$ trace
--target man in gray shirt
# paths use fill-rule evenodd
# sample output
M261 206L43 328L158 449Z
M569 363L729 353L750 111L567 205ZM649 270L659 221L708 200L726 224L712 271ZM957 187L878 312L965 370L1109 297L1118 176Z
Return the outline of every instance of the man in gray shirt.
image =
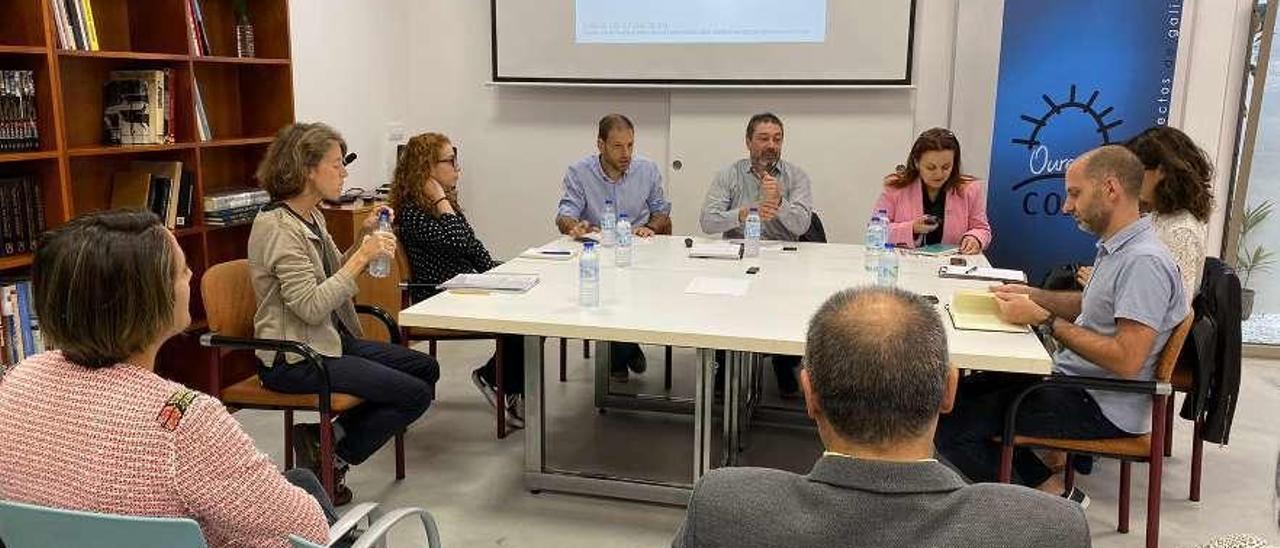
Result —
M1106 146L1089 152L1077 159L1067 171L1065 211L1073 215L1082 229L1099 237L1094 274L1082 293L1040 290L1019 284L994 287L1002 318L1012 323L1042 326L1061 348L1054 357L1054 374L1142 380L1153 379L1154 365L1173 330L1185 318L1186 308L1179 271L1147 218L1139 216L1138 199L1144 167L1137 157L1121 146ZM1017 433L1033 436L1084 439L1110 438L1141 435L1150 431L1151 398L1147 395L1059 388L1034 392L1021 402ZM993 481L997 474L999 448L992 440L1002 431L1005 410L1011 399L1037 379L1024 376L977 374L965 379L955 411L942 419L937 438L938 450L973 481ZM1016 478L1022 483L1087 504L1088 499L1078 488L1066 494L1064 483L1029 450L1018 449L1013 462Z
M762 113L752 117L747 125L746 142L750 157L735 162L718 173L706 195L701 213L700 224L703 231L708 234L723 233L725 238L740 238L749 208L757 206L762 223L763 239L794 241L810 229L812 210L812 197L809 177L801 168L782 159L783 122L773 113Z
M1020 486L996 484L967 485L961 476L933 458L933 437L939 414L952 407L959 373L949 366L945 327L934 307L916 295L894 288L868 287L841 291L826 301L810 321L801 382L809 416L814 420L826 451L807 475L762 468L735 467L712 470L696 484L685 519L672 545L676 548L727 547L743 548L786 547L803 548L906 546L951 547L1089 547L1089 530L1082 508L1064 500Z

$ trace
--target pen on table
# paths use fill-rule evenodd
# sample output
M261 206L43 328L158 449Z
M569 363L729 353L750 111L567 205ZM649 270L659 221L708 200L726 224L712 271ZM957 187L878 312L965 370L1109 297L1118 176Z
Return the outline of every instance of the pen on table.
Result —
M573 254L571 251L563 250L539 250L537 253L545 255L552 255L565 256Z
M966 274L970 274L974 273L978 270L978 266L973 266L967 269L966 269L964 273Z

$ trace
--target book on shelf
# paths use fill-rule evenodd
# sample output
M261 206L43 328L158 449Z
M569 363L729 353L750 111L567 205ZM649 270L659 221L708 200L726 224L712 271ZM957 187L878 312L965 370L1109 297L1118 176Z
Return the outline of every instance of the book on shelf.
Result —
M19 152L39 149L40 141L36 102L37 102L34 73L30 70L0 70L0 152Z
M212 133L199 85L198 80L193 88L197 120L197 134L199 140L203 142L209 141L213 139Z
M181 161L135 161L130 163L130 169L113 173L110 208L115 209L121 208L146 210L156 214L168 229L186 228L192 226L193 220L191 208L194 196L194 176L192 172L183 170Z
M97 51L101 49L91 0L52 0L54 20L59 47L70 50L86 50Z
M114 145L141 145L170 144L174 142L173 113L174 94L172 88L172 69L167 69L112 71L103 91L104 116L104 143Z
M32 252L45 228L44 203L42 189L37 178L33 175L0 176L0 257L24 254Z
M208 35L204 21L203 11L199 0L188 0L189 8L189 16L193 18L191 26L193 45L193 51L200 56L206 56L211 55L211 49L208 39Z
M261 189L244 187L224 190L208 194L204 198L203 208L206 213L215 213L226 210L231 210L248 206L260 206L270 202L270 196L266 191Z
M0 374L26 358L45 351L46 346L39 327L39 319L34 306L33 292L30 280L25 279L0 282Z

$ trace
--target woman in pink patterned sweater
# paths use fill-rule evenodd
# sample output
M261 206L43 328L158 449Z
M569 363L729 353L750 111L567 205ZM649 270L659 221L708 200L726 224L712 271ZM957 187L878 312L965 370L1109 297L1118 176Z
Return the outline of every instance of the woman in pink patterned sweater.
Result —
M159 345L188 326L191 273L179 244L153 214L137 212L104 212L82 216L46 234L33 262L35 304L44 336L58 349L23 361L0 380L0 498L53 507L127 515L185 517L198 521L209 545L215 547L287 547L289 533L323 544L327 541L326 516L315 498L286 480L216 399L160 378L153 371Z

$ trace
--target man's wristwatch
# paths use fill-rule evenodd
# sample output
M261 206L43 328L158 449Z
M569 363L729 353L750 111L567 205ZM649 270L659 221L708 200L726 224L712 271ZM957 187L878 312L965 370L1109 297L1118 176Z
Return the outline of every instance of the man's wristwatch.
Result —
M1048 316L1045 320L1038 324L1044 331L1047 335L1052 336L1054 335L1054 325L1057 318L1051 311Z

